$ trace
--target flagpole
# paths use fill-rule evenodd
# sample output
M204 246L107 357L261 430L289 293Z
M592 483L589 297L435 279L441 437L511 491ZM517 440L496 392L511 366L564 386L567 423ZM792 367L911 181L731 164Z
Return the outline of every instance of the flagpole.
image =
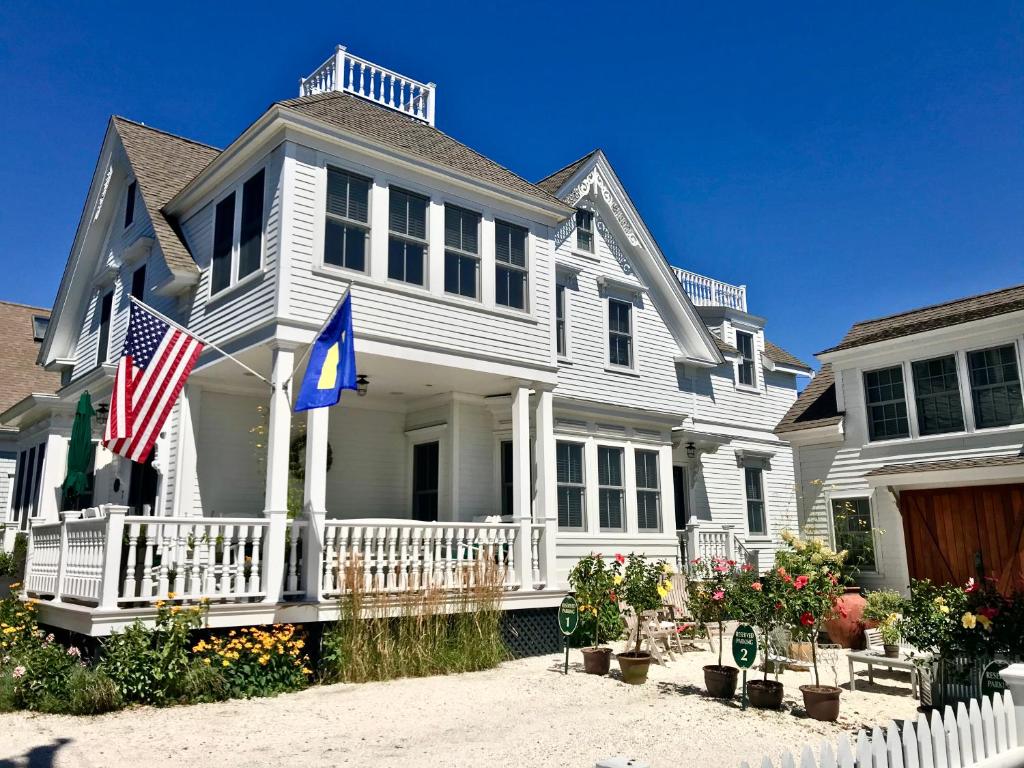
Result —
M138 305L146 311L149 312L167 324L191 336L204 345L209 347L219 352L226 358L231 360L247 371L273 388L274 386L270 381L252 368L244 363L215 344L201 337L197 334L185 328L153 308L134 296L130 296L130 301Z
M313 340L306 348L302 355L295 364L291 373L283 386L287 387L294 377L295 373L308 357L317 339L322 333L350 292L351 286L350 282L344 290L333 308L314 335Z

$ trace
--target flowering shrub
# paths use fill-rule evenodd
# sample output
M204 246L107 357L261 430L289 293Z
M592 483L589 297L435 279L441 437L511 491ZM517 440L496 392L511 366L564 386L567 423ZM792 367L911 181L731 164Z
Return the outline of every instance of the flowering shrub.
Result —
M309 659L303 651L305 644L305 634L292 625L274 625L268 629L257 627L246 627L202 640L192 647L193 654L205 665L218 670L225 680L228 696L235 697L266 696L304 688L312 672L308 667Z
M619 558L623 558L619 554L613 564L607 563L601 555L592 553L580 559L569 574L569 582L579 602L581 637L593 639L593 646L597 647L600 643L617 639L622 634L623 624L617 604L616 586L623 580L619 572L621 564Z
M772 632L787 621L790 614L788 602L793 590L774 570L760 575L751 567L745 566L734 572L729 593L731 614L736 618L757 628L761 634L761 646L765 654L770 647ZM763 664L764 680L768 678L768 664Z
M626 602L634 612L637 618L637 630L635 639L634 652L639 654L641 644L640 617L643 612L658 609L662 604L663 599L671 589L671 567L663 560L650 562L642 555L632 553L626 558L621 555L616 555L616 565L622 568L622 579L618 586L617 593L618 598Z
M696 558L691 563L687 589L689 609L698 623L705 628L712 624L717 624L719 637L718 648L718 666L722 666L722 652L724 633L724 621L732 617L736 565L735 561L717 557L710 559Z

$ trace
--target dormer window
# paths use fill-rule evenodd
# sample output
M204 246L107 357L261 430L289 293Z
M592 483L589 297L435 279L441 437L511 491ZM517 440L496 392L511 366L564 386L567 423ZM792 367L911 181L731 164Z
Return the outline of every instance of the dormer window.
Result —
M127 191L124 218L124 228L130 227L134 220L134 214L137 189L137 185L134 181L129 184Z
M756 386L755 371L754 340L752 333L741 331L736 331L736 345L740 355L740 359L737 365L737 383L742 386L752 387Z
M594 244L594 216L592 212L584 210L577 210L575 214L576 230L576 244L578 249L589 253L593 253L595 249Z

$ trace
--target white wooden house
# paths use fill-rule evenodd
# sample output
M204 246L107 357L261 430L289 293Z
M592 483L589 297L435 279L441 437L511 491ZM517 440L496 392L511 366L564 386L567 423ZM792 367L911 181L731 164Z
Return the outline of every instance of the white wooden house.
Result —
M278 620L313 621L335 615L344 565L358 562L375 588L404 591L425 582L453 585L466 561L487 556L508 568L507 609L547 609L564 594L568 569L585 552L643 552L672 560L715 552L769 562L778 531L796 521L791 450L771 430L797 397L796 378L811 369L764 338L764 319L748 313L746 290L671 267L602 152L596 150L534 185L435 129L435 89L339 50L301 85L300 97L277 102L223 151L114 116L109 125L39 360L65 378L57 401L24 400L0 417L17 426L53 424L45 481L62 478L67 432L57 420L87 388L99 403L107 401L132 294L245 362L274 384L273 389L212 349L203 354L147 465L132 465L97 449L92 511L58 513L59 497L49 485L35 513L27 591L40 597L46 621L97 635L146 614L165 592L212 598L211 623L223 625ZM346 287L351 287L358 368L366 393L346 392L338 407L294 415L290 403L303 371L294 367Z
M994 577L1005 587L1024 572L1024 403L1020 382L1024 340L1024 285L1010 288L855 324L838 345L818 354L824 366L775 431L795 446L802 523L861 558L859 581L865 586L907 589L911 578L928 578L937 583L965 583L969 578Z

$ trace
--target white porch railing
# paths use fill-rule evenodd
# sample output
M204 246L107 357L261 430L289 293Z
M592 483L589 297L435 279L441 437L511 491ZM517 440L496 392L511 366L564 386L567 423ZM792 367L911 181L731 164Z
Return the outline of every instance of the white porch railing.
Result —
M743 311L747 311L746 285L738 286L719 281L678 267L673 267L674 273L693 303L698 306L723 306Z
M715 524L703 522L689 524L685 529L678 529L676 533L678 542L676 567L678 571L685 572L692 560L697 558L706 559L720 558L759 567L757 551L749 550L734 531L735 526L726 524Z
M334 55L326 61L309 76L300 80L300 97L336 91L347 92L405 114L434 126L436 86L432 83L422 83L348 53L345 47L338 45Z

